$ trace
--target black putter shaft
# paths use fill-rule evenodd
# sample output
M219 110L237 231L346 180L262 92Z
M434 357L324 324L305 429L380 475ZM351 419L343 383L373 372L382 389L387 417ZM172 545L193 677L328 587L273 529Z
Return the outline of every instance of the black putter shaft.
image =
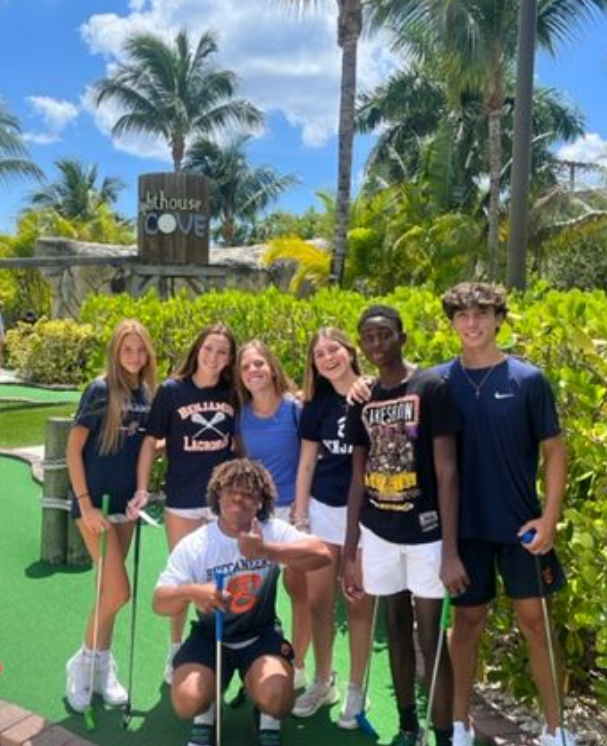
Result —
M130 641L129 662L128 685L128 696L123 715L122 724L124 728L128 727L131 718L135 652L136 623L139 577L141 534L141 520L139 517L136 522L135 535L133 565L133 578L131 608L131 622Z

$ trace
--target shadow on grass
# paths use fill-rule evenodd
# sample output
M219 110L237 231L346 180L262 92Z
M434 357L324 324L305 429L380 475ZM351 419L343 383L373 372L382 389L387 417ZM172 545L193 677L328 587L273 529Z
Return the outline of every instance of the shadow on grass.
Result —
M27 578L32 579L44 579L52 576L56 574L64 574L75 575L90 571L92 564L90 563L83 565L70 565L62 564L54 565L39 559L26 567L24 573Z

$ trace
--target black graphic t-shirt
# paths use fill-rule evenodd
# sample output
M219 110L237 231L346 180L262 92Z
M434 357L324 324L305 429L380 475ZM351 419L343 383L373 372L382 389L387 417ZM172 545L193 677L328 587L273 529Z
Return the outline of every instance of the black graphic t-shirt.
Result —
M109 395L107 381L102 377L92 382L83 393L74 422L90 431L82 454L88 491L92 502L96 507L101 507L102 497L106 494L110 496L109 514L124 512L127 502L132 498L136 488L136 469L139 452L146 430L146 423L150 406L150 395L146 388L133 389L131 397L123 411L118 446L114 453L100 454L101 442L108 409ZM73 500L72 515L77 518L81 516L77 502Z
M352 471L352 445L346 441L345 432L347 406L345 397L338 394L332 386L322 387L313 400L304 405L300 422L299 431L301 438L320 444L311 491L311 495L320 502L335 507L346 506Z
M457 433L460 428L460 419L446 382L437 375L429 371L417 369L408 381L390 389L383 388L379 382L375 384L370 400L365 405L353 405L348 412L345 436L353 445L366 446L365 494L360 518L361 524L388 541L401 544L420 544L441 539L433 449L433 438Z
M168 507L184 509L198 508L206 505L206 490L212 472L215 467L233 457L232 446L235 423L235 413L228 386L221 382L212 387L198 388L190 378L180 380L169 379L160 386L151 408L148 424L148 434L160 439L166 438L167 473L166 478L166 503Z

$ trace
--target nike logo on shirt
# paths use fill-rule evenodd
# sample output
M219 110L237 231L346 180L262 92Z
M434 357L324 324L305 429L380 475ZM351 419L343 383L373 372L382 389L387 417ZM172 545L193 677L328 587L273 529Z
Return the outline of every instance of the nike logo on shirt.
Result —
M494 394L495 399L502 399L513 398L514 394L510 393L506 393L496 392Z

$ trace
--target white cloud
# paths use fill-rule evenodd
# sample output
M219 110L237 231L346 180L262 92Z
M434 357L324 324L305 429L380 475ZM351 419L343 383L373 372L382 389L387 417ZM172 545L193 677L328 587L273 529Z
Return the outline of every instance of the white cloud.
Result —
M607 140L603 139L598 133L587 133L572 143L562 146L557 154L560 159L594 164L607 167Z
M79 108L69 101L57 99L46 96L28 96L27 100L35 115L41 118L45 128L44 132L24 132L24 140L43 145L60 141L64 129L79 116Z
M307 13L298 14L282 0L150 0L130 0L130 13L123 16L112 14L95 15L82 27L81 33L91 52L104 55L110 63L119 59L124 40L134 33L146 32L163 33L170 40L180 28L185 28L195 37L204 31L217 32L220 53L216 59L217 64L236 72L240 79L239 93L267 112L281 112L291 125L300 128L303 145L310 147L321 146L337 132L341 54L336 41L336 9L334 0L329 0ZM395 64L384 40L376 39L362 39L359 46L358 80L360 89L372 87L385 78Z

